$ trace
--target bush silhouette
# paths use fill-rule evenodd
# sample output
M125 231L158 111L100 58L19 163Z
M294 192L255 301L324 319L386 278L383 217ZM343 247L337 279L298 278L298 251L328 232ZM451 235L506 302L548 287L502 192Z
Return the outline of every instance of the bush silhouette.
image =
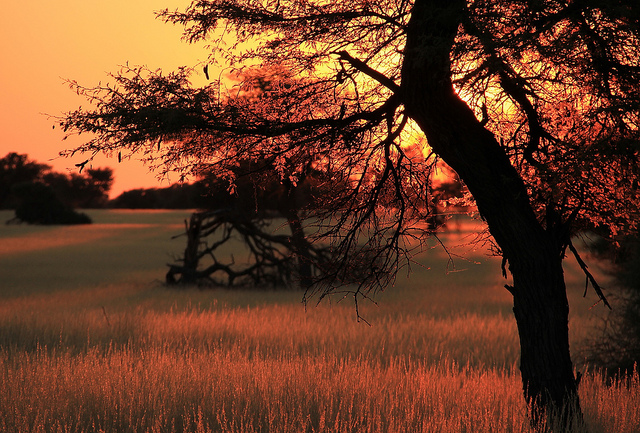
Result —
M40 182L25 182L15 185L12 189L13 194L19 199L19 204L15 210L16 218L23 222L34 224L50 225L55 224L86 224L91 223L91 219L85 214L77 212L63 204L56 196L54 191L51 187Z
M592 245L592 250L602 258L610 261L610 272L614 277L618 287L619 304L618 308L612 311L602 324L601 333L590 339L590 343L586 349L587 360L593 364L606 369L610 375L622 373L631 374L640 364L640 236L629 235L618 240L618 244L614 245L603 239Z

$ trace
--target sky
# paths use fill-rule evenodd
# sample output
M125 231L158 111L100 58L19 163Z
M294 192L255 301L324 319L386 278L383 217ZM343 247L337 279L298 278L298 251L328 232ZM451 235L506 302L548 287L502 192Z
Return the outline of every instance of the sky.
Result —
M174 70L181 66L196 66L207 58L205 43L190 45L181 40L182 28L157 20L153 11L182 9L190 4L191 0L61 0L51 1L37 0L33 2L8 1L4 3L0 17L0 158L11 152L26 154L33 160L51 165L55 171L77 170L73 164L86 160L81 156L65 159L57 155L62 150L80 145L83 136L62 141L64 134L59 128L53 129L57 122L49 116L58 116L88 104L65 84L65 79L77 80L80 85L91 86L109 81L108 72L117 72L120 64L145 65L152 69ZM114 169L115 182L111 194L112 198L125 190L143 187L165 187L178 178L160 182L140 161L124 161L118 164L117 159L100 156L93 161L93 168L110 166ZM199 72L194 78L194 85L205 78Z

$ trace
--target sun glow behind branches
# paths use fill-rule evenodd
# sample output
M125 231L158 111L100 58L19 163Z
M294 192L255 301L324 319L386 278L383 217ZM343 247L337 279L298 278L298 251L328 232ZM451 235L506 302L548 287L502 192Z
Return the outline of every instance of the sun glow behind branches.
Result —
M546 17L531 21L513 9L500 10L501 4L485 3L476 9L478 24L460 28L451 58L454 72L454 80L457 93L472 109L478 119L496 138L524 179L539 215L544 215L548 203L555 203L564 209L565 219L576 210L578 224L605 225L614 233L622 229L629 230L628 204L637 201L637 189L629 179L637 178L637 171L623 155L638 153L630 143L637 141L639 115L637 108L637 69L640 63L640 44L626 28L625 18L608 18L600 9L586 8L575 14L560 15L556 22L553 11L545 10ZM491 20L496 15L501 19Z

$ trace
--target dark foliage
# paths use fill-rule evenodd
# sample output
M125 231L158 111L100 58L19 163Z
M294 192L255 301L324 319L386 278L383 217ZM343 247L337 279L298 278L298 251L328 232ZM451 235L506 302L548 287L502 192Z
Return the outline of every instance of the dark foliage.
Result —
M208 193L200 182L190 184L174 184L165 188L159 188L133 189L124 192L108 203L108 207L113 208L138 209L195 209L210 208L211 205Z
M14 208L17 204L16 197L12 196L11 192L14 185L26 182L32 182L40 179L44 172L48 171L51 167L45 164L40 164L34 161L29 161L27 154L19 154L12 152L0 159L0 209L7 209Z
M612 375L630 373L640 365L640 237L634 236L627 236L615 243L602 239L594 244L592 249L601 257L611 262L611 271L618 285L619 292L617 306L604 320L600 329L601 333L597 337L591 339L586 352L586 358L593 365L604 368Z
M49 172L42 176L42 182L52 187L57 197L66 205L73 208L105 208L108 202L108 194L114 181L112 169L106 168L90 169L84 170L84 174L76 173L72 173L68 175L54 172Z
M40 182L28 182L15 185L11 190L21 202L15 210L16 219L22 222L32 224L51 225L58 224L62 225L81 224L87 224L91 223L91 219L86 214L78 213L60 201L54 192L53 188Z
M51 166L30 161L27 154L10 153L0 160L0 208L11 209L17 208L24 199L15 195L13 187L19 184L36 182L50 187L55 195L66 207L75 208L104 208L108 201L108 194L114 181L112 168L87 168L84 172L65 174L52 171Z

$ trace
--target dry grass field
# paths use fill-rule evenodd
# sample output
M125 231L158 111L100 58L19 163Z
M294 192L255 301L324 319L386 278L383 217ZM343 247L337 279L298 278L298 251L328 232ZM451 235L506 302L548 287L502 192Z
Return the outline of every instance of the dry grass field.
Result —
M424 253L408 278L401 274L394 286L360 308L371 326L357 320L351 300L334 298L304 307L300 291L167 289L161 282L168 262L182 249L184 240L170 237L181 232L185 212L90 211L95 225L72 227L0 226L0 432L529 432L518 369L518 343L509 294L503 287L499 260L487 256L485 248L465 246L454 251L467 254L447 270L447 256L438 247ZM566 265L572 312L570 328L576 366L586 373L579 390L587 422L592 432L640 432L640 385L638 375L607 385L602 374L583 364L580 350L605 310L599 306L590 309L596 298L591 292L583 299L584 280L576 266ZM465 233L442 234L448 244L466 243ZM0 222L11 218L11 212L0 212ZM606 284L606 277L592 266Z

